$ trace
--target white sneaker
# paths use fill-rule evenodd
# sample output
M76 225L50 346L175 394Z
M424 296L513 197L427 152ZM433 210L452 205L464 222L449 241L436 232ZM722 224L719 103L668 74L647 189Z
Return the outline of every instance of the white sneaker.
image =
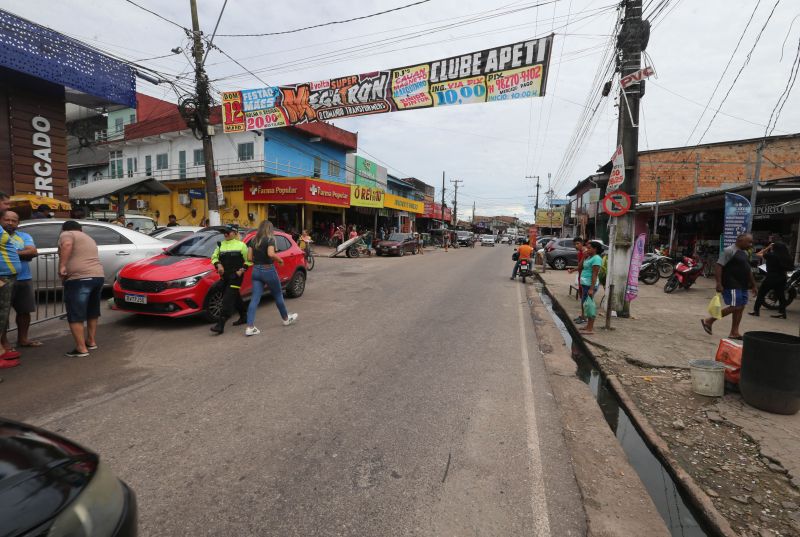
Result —
M260 334L260 330L256 327L247 327L245 331L245 335L248 336L252 336Z
M296 313L292 313L288 315L288 319L283 321L283 326L288 326L295 323L296 322L298 318L298 314Z

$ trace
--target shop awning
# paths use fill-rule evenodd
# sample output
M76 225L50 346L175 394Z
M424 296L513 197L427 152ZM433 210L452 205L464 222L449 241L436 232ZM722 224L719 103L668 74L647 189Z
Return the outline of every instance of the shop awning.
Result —
M171 192L167 187L157 180L151 177L133 177L135 178L112 179L106 179L86 184L70 189L70 200L89 201L110 196L130 196L138 194L168 194Z
M63 201L53 198L46 197L33 194L20 194L11 196L10 200L12 207L28 205L32 208L35 208L44 205L55 211L67 211L71 210L71 205L69 202Z

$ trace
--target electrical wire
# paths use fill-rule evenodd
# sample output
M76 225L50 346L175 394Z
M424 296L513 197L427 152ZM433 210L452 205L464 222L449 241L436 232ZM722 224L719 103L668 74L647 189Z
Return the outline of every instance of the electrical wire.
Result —
M187 32L191 32L192 31L183 26L178 23L167 18L158 13L143 6L137 3L132 0L124 0L128 3L136 7L153 15L162 20Z
M418 1L405 5L375 13L336 21L332 21L294 29L275 32L246 34L218 34L222 37L260 37L280 35L290 34L323 27L342 24L366 19L406 9L432 1L430 0L418 0Z
M208 53L213 43L215 37L222 17L228 2L228 0L224 0L224 2L219 14L213 30L212 35L208 42L208 47L206 53L200 66L204 65L206 60L208 56Z
M783 109L793 89L798 76L798 71L800 68L800 40L798 40L798 46L795 58L792 67L789 78L785 87L774 107L771 113L764 136L766 137L772 134L776 126ZM770 124L772 125L770 129Z

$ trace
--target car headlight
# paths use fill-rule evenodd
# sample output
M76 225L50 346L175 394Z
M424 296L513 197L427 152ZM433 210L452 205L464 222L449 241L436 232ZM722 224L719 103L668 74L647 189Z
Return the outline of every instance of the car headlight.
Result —
M125 509L125 491L122 484L103 463L99 462L95 473L89 483L73 502L66 507L56 518L48 533L48 537L89 537L99 535L113 535Z
M391 249L397 249L397 246L392 246Z
M198 274L188 277L180 279L173 280L166 282L166 288L185 288L192 287L196 285L206 276L212 272L211 270Z

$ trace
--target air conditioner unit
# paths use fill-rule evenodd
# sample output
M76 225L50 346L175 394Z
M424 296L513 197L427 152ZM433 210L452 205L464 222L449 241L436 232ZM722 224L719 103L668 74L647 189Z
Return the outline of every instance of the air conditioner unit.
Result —
M182 205L187 206L191 205L191 200L188 194L189 193L180 193L179 196L179 203Z
M148 209L150 203L146 200L137 199L136 202L136 208L140 210L144 210Z

